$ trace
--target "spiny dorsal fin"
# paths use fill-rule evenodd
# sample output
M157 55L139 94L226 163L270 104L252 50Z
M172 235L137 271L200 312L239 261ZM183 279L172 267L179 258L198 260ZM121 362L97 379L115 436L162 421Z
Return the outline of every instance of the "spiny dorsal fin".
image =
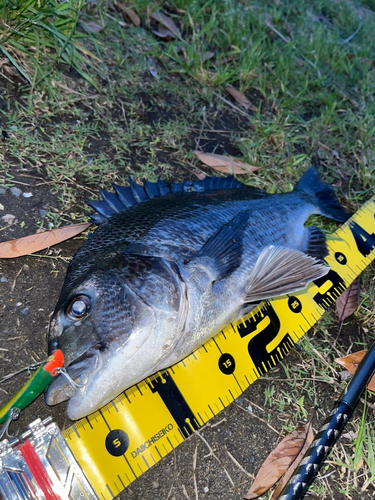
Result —
M138 184L131 178L129 178L130 187L114 185L115 194L102 189L99 190L102 200L88 200L87 203L98 213L91 215L91 221L96 224L99 224L115 213L124 210L136 203L148 200L157 196L162 196L182 192L199 192L224 189L235 189L244 186L232 176L223 178L219 177L207 177L203 180L189 181L173 184L168 184L160 179L155 183L144 180L142 185ZM262 190L258 190L260 194Z

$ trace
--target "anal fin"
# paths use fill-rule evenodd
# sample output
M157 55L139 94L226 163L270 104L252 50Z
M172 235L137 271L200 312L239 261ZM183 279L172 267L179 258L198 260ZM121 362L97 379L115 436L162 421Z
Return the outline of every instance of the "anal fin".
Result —
M245 302L250 302L259 301L282 295L300 290L306 287L308 283L327 274L329 270L329 267L322 265L316 259L298 251L281 246L275 246L271 245L263 249L249 277L245 292Z

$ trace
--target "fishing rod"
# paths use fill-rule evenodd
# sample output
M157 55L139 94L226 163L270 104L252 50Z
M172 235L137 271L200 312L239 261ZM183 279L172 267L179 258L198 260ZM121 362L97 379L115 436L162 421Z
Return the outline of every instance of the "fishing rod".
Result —
M344 391L315 437L313 442L308 449L294 473L282 491L277 500L302 500L325 460L341 434L346 424L351 417L362 393L374 374L375 370L375 342L368 351L358 367L353 377Z

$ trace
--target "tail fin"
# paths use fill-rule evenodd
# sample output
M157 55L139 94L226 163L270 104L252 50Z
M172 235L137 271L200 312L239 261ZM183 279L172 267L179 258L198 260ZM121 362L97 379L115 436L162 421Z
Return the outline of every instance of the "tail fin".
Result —
M352 216L343 210L337 199L332 186L324 183L320 178L318 172L315 167L311 167L303 176L294 188L295 191L301 191L313 198L313 202L319 211L320 214L339 222L345 222Z

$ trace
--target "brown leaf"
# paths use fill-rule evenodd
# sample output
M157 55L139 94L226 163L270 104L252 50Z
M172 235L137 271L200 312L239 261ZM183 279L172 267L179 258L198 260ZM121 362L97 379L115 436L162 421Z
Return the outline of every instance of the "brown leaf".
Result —
M333 361L343 366L352 374L354 374L357 368L368 350L361 350L363 351L358 351L347 356L341 358L337 358ZM375 374L371 379L367 386L370 391L375 392Z
M257 112L257 108L250 102L244 94L233 87L234 86L229 85L227 87L226 85L226 90L243 108L247 110L250 109L254 112Z
M164 14L158 10L154 10L150 15L153 19L159 22L166 28L176 36L174 37L181 38L181 34L178 28L175 23Z
M105 28L106 25L100 25L92 21L88 21L86 22L80 21L79 24L87 33L97 33L101 31Z
M123 13L123 14L127 16L133 24L134 26L139 27L141 23L140 17L130 8L125 5L121 2L117 2L116 5Z
M291 476L298 464L299 460L313 440L314 436L312 431L311 424L312 418L308 423L296 429L282 440L274 450L270 453L261 467L250 489L244 498L248 500L254 499L258 497L268 490L275 482L279 480L282 475L287 472L289 468L294 467L290 475Z
M158 30L152 30L152 31L155 35L168 41L176 38L174 34L169 30L161 26L160 26Z
M357 277L345 291L340 295L336 301L336 312L338 316L339 325L352 314L357 310L359 303L359 277Z
M202 53L202 62L204 62L211 59L215 56L215 52L209 51Z
M230 156L225 156L212 153L202 153L198 151L194 151L194 154L204 163L219 172L234 174L245 174L249 172L253 172L262 168L262 166L255 166L247 164Z
M79 234L88 228L92 224L88 223L80 223L55 229L13 240L1 243L0 244L0 258L13 258L31 254L62 242Z
M273 492L270 500L277 500L280 494L284 487L292 476L306 452L309 447L314 439L314 434L312 428L312 418L309 422L299 428L305 432L305 440L301 439L301 447L299 453L295 457L292 463Z

